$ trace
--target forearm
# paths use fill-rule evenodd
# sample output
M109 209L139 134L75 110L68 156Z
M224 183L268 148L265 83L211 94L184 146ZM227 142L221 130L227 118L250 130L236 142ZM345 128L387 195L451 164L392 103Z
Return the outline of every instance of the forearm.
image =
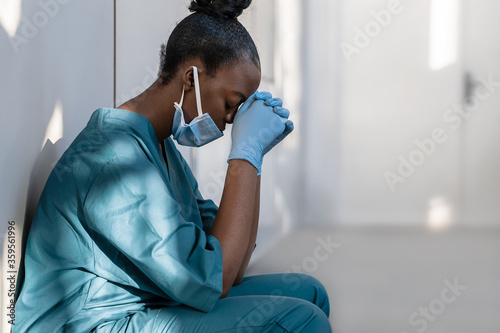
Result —
M234 285L240 284L245 274L248 264L253 253L257 236L259 220L260 204L260 190L261 178L262 177L258 176L257 184L255 194L254 209L252 227L250 238L245 257L237 276L235 280Z
M246 257L252 233L255 209L255 195L257 187L257 170L249 162L242 160L236 159L230 161L229 164L222 197L218 212L213 225L209 233L217 238L220 243L222 248L223 264L223 292L221 297L225 297L233 284L239 272Z

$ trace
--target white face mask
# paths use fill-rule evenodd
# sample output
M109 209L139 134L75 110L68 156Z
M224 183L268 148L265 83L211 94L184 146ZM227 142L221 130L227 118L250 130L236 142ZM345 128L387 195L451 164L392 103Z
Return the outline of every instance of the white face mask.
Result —
M188 146L199 147L204 145L223 136L223 134L216 125L208 113L203 114L201 104L201 99L198 75L198 71L196 67L192 66L193 70L195 91L198 116L192 120L188 125L185 122L182 106L184 97L184 86L182 93L180 103L175 102L174 106L176 110L174 117L172 131L173 138L181 145Z

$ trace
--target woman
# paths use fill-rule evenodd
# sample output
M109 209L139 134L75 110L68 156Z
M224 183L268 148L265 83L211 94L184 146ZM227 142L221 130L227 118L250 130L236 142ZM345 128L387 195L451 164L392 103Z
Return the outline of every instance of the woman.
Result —
M160 74L156 82L140 95L115 109L100 109L95 111L86 127L65 152L50 175L41 197L28 239L25 261L26 278L16 305L16 323L12 332L324 332L330 332L328 296L320 282L304 274L272 274L243 277L255 244L258 222L262 157L294 129L280 100L257 90L261 77L259 57L252 39L236 17L249 6L251 0L198 0L191 3L193 13L178 24L163 48ZM180 144L199 147L220 137L227 123L233 123L231 148L225 185L220 207L202 197L192 173L173 143L172 138Z

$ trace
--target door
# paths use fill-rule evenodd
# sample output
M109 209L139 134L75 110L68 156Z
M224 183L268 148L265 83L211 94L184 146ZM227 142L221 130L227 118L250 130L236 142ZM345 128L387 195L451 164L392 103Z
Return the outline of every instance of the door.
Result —
M470 105L470 112L465 112L461 117L461 127L463 148L462 153L463 176L462 181L462 224L472 226L498 226L500 221L500 152L498 145L500 137L500 22L497 15L500 11L500 2L493 0L476 1L468 0L463 0L463 37L464 43L462 50L464 57L464 74L467 79L466 90L466 97Z

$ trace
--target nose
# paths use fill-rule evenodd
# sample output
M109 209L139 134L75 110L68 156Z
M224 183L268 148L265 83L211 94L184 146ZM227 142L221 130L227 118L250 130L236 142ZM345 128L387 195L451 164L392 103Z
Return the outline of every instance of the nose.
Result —
M225 122L231 124L233 123L235 115L237 111L236 109L235 111L233 111L229 113L225 116Z

